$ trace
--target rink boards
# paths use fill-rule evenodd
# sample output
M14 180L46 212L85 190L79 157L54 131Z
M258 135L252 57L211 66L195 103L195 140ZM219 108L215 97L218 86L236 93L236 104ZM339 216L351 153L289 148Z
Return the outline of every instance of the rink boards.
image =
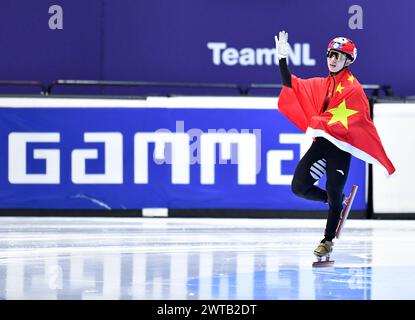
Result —
M323 204L303 200L293 195L290 185L296 165L313 140L302 133L277 111L277 98L240 97L150 97L146 99L94 99L37 97L33 98L4 98L0 98L0 186L2 190L0 197L0 208L127 210L149 208L194 209L326 210ZM346 191L350 190L352 183L364 187L366 183L366 165L361 160L353 159ZM359 192L353 209L366 210L365 192ZM324 187L324 178L318 183Z
M415 156L415 138L413 132L413 128L415 121L415 103L380 103L374 105L373 112L374 121L386 151L389 157L394 164L396 171L392 176L387 176L382 169L373 165L373 205L374 213L380 216L413 217L415 212L415 190L413 187L413 182L415 178L415 174L413 166L413 160Z

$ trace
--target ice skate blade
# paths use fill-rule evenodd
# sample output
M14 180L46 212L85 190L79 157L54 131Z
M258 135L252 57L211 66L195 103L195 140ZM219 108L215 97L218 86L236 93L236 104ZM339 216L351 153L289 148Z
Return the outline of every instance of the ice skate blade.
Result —
M315 267L328 267L333 266L335 261L333 260L323 260L321 261L317 261L313 262L312 266Z
M345 223L351 210L352 205L356 194L358 189L358 185L353 185L352 188L351 192L348 198L347 197L347 202L345 207L342 211L341 214L341 218L337 229L336 232L335 238L339 239L341 233L344 228Z

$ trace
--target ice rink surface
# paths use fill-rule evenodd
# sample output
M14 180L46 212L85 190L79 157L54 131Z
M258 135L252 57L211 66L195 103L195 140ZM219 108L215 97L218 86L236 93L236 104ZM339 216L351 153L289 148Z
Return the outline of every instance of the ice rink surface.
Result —
M336 240L332 257L335 261L334 267L312 268L313 251L322 238L325 224L324 219L225 219L191 218L75 218L1 217L0 222L0 299L69 299L84 300L88 299L187 300L324 300L331 299L352 300L415 299L415 220L348 220L340 239Z

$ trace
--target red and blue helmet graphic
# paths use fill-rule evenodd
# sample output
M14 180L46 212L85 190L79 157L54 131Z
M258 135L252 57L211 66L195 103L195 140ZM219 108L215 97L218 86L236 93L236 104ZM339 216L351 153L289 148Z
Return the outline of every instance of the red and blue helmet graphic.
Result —
M353 41L347 38L343 37L337 37L330 41L328 45L327 52L330 50L334 50L339 51L346 54L350 56L352 62L356 60L357 54L357 48Z

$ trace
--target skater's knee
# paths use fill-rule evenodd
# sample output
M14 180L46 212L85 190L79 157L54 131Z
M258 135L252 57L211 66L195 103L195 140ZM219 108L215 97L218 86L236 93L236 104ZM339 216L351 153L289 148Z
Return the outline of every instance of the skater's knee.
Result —
M309 186L300 180L294 179L293 180L291 186L291 188L292 192L298 196L304 196L307 192L309 188Z

